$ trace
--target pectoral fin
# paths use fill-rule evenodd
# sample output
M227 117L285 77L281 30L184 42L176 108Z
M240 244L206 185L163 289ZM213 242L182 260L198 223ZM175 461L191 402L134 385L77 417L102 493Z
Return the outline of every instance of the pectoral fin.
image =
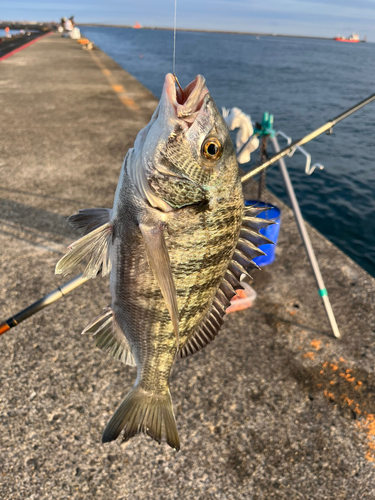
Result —
M66 275L75 269L83 261L87 259L88 263L83 274L83 278L95 278L102 267L102 276L108 275L111 270L111 263L109 253L109 248L112 235L112 226L109 221L79 239L70 245L68 253L57 263L55 273Z
M155 277L159 285L172 321L177 343L177 350L179 346L179 315L177 303L177 296L167 247L165 242L164 233L164 225L161 223L155 226L150 226L143 224L139 225L145 244L148 261Z

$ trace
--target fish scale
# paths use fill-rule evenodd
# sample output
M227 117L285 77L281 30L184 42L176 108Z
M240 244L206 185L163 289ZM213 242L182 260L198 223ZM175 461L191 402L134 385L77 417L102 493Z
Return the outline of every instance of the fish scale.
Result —
M195 228L195 234L197 239L190 249L195 258L194 260L189 259L188 263L190 282L192 284L185 286L188 290L188 296L184 307L181 312L180 323L184 328L185 320L189 325L186 336L195 328L210 306L217 289L221 281L227 267L228 261L233 253L237 234L233 230L234 226L228 226L225 233L224 227L218 229L216 214L212 213L210 219L205 221L205 226L199 222ZM202 227L210 225L210 237L207 237L207 231L202 231ZM201 249L201 259L196 258L198 253L197 249ZM216 247L211 246L211 240L216 240ZM238 217L237 226L239 228L241 221L241 217ZM217 244L218 237L221 238L221 246ZM234 207L229 206L225 208L229 210ZM221 206L220 213L224 210ZM176 259L180 259L179 253ZM229 239L224 237L233 236ZM184 339L182 333L180 338ZM198 235L202 235L200 240ZM182 275L184 278L184 271Z
M84 273L93 278L103 266L103 274L110 273L111 304L83 330L92 334L97 345L117 359L137 367L137 379L103 432L103 442L113 441L123 432L124 441L142 431L160 443L163 436L171 447L179 449L180 445L169 387L169 376L176 357L186 357L202 349L215 339L223 322L226 309L240 285L240 276L253 266L252 257L260 252L257 248L264 240L258 230L267 223L255 218L259 211L245 207L235 153L227 127L205 85L203 77L199 76L183 90L177 93L172 75L167 75L161 100L148 126L139 133L134 146L125 157L116 191L113 209L86 209L70 217L70 223L85 235L70 246L70 251L57 263L56 272L67 273L84 260L90 261Z

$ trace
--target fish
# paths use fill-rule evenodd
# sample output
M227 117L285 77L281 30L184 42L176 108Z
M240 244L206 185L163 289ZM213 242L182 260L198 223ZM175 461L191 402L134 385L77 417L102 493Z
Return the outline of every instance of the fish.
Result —
M241 285L241 276L249 276L249 269L257 267L252 258L264 254L257 246L271 242L258 231L271 222L257 217L265 208L245 207L235 150L226 124L207 88L204 77L199 74L186 88L177 87L175 77L167 73L159 103L148 125L138 133L134 145L125 156L115 194L113 208L95 208L83 209L68 218L68 222L82 233L82 237L70 245L66 254L56 265L56 273L66 275L85 262L84 278L94 278L101 272L103 276L110 274L111 304L84 329L83 333L90 333L99 348L126 364L137 367L137 376L134 384L103 431L103 443L115 440L123 431L123 442L142 432L160 443L164 438L169 446L179 451L180 444L169 385L170 373L175 360L197 353L215 339L223 323L227 307Z

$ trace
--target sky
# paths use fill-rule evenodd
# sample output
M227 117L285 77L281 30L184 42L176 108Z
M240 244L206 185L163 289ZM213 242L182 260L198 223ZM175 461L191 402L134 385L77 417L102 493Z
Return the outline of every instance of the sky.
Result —
M362 39L366 34L369 41L375 42L375 0L194 0L177 0L177 28L183 28L284 34L314 36L333 37L339 34L346 36L356 31ZM71 1L47 0L43 1L25 0L0 0L0 20L14 20L57 21L63 16L69 17L73 14L77 23L92 23L126 25L132 25L137 22L144 26L173 27L174 13L174 0L87 0Z

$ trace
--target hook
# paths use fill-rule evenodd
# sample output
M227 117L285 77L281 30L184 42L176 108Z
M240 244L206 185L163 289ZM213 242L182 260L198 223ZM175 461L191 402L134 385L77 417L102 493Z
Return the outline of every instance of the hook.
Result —
M173 73L173 75L175 79L175 81L178 86L180 90L182 95L183 95L183 90L181 86L175 73Z

